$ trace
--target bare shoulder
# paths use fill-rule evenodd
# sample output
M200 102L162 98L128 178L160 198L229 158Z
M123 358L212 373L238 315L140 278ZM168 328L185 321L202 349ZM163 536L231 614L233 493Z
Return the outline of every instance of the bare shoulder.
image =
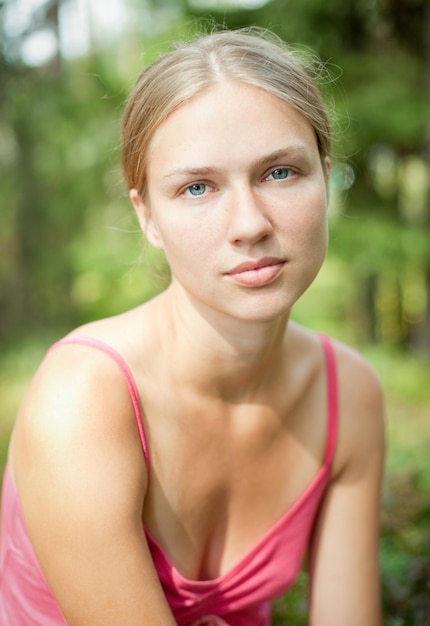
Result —
M377 462L383 460L385 446L384 411L384 397L381 384L374 370L367 360L356 350L339 342L333 341L337 368L339 403L339 442L335 468L339 472L351 464L364 464L373 458Z
M73 330L65 339L70 341L57 344L47 352L31 383L19 411L16 424L13 447L17 447L24 434L28 439L29 455L33 445L57 449L60 441L60 448L71 448L75 443L79 448L93 444L119 440L134 442L137 432L133 406L123 369L113 357L112 349L126 363L135 375L134 366L148 357L152 350L150 321L145 312L147 304L119 315L92 322ZM87 345L83 342L88 339L100 344Z
M370 363L356 350L345 344L331 340L335 351L338 374L339 388L341 394L353 395L356 401L367 402L376 402L378 405L382 400L382 388L378 377Z
M81 467L84 474L99 468L108 471L110 466L120 465L125 458L138 459L142 454L132 403L123 373L111 357L99 350L81 344L62 344L51 349L46 355L32 381L18 413L11 448L11 458L15 477L23 491L32 488L26 468L31 464L35 469L32 477L41 481L50 473L69 473L69 467L73 466L74 476L79 480L77 468ZM143 456L138 464L144 469Z
M174 624L154 570L143 530L142 517L147 485L147 472L132 403L122 371L110 355L85 345L64 342L48 352L35 376L20 410L13 436L10 461L28 534L41 567L52 591L68 622L75 624L118 624L141 623ZM94 333L85 332L86 336L99 339ZM142 589L148 589L148 594L142 594Z
M381 384L374 370L368 361L358 352L354 349L344 344L335 341L333 342L336 358L340 401L342 409L349 414L353 414L357 411L363 415L362 419L367 419L363 416L367 415L369 420L376 419L379 421L383 404L383 393Z
M44 428L49 425L54 431L72 430L86 425L90 421L95 424L98 413L106 411L112 404L127 407L127 389L120 369L110 357L102 351L77 342L78 343L65 343L52 347L45 356L32 380L19 413L18 419L23 419L31 426ZM82 408L91 409L94 419L84 418L78 410ZM59 409L63 418L54 417Z

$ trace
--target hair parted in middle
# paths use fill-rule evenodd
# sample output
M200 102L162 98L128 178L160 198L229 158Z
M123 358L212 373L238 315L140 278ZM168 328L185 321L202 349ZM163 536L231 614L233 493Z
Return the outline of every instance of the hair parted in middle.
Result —
M321 158L329 156L331 147L330 123L326 105L311 71L316 64L307 62L271 32L253 28L232 31L226 30L204 35L190 42L176 44L173 50L162 55L143 71L129 97L124 111L122 133L122 155L125 180L129 189L134 188L144 197L146 190L146 160L149 144L157 128L173 111L193 97L223 80L234 80L262 89L284 101L304 116L314 129Z

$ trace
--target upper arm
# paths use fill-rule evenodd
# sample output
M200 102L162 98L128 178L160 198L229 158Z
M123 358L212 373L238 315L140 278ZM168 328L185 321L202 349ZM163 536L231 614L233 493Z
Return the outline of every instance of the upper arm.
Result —
M106 356L82 347L69 346L65 348L58 348L49 355L35 379L18 417L12 449L13 470L29 535L43 571L62 611L71 626L108 624L175 624L159 583L146 542L142 522L142 512L147 478L144 458L126 385L114 363Z
M384 453L383 399L380 385L370 368L361 358L342 348L337 353L339 376L339 435L332 479L321 508L312 540L310 559L310 576L311 592L310 625L317 626L380 626L380 593L378 551L380 498Z

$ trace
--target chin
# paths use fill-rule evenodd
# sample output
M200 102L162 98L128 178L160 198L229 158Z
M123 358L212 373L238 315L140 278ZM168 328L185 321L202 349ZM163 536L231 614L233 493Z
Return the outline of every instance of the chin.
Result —
M254 301L246 304L246 306L238 306L228 310L227 313L232 317L245 322L258 322L265 323L275 321L289 316L291 310L295 300L285 298L277 301L270 301L264 297L262 298L254 299Z

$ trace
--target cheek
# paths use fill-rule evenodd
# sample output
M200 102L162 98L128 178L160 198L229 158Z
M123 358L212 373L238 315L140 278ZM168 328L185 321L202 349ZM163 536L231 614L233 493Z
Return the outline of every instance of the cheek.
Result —
M314 264L318 266L318 269L322 264L326 256L328 245L328 235L327 220L324 218L320 218L316 219L313 219L307 232L307 238L305 244L308 253L309 259Z
M316 244L320 243L320 246L325 249L327 247L328 239L328 231L327 214L325 207L321 207L321 210L317 211L313 214L309 216L307 226L304 231L308 233L309 238Z
M320 193L311 193L304 196L299 196L294 204L294 210L286 226L287 231L293 234L295 242L315 246L319 249L322 247L326 249L328 237L327 228L327 205L325 196Z
M173 220L168 223L160 223L160 231L162 234L164 251L171 270L173 274L182 272L191 268L194 274L204 269L208 261L214 257L219 249L219 243L213 228L210 228L202 219L194 223L184 223L184 220Z

